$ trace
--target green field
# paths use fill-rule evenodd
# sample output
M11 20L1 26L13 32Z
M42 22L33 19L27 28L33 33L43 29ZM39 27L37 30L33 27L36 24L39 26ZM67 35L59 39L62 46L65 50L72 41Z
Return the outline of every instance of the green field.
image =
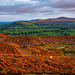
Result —
M39 29L25 29L21 28L23 29L19 28L21 29L17 28L16 29L10 28L12 29L8 28L7 29L5 28L0 28L0 33L4 33L12 36L75 36L75 29L64 29L66 28L62 29L56 28L55 29L51 28Z
M4 33L12 36L75 36L75 19L74 21L75 17L73 20L73 18L69 18L61 17L60 18L50 19L41 20L31 21L16 21L9 24L4 25L0 25L0 33Z

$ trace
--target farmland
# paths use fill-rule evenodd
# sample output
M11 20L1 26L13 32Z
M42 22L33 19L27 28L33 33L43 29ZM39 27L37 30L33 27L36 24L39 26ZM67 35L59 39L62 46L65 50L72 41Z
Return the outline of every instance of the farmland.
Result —
M62 28L64 29L54 28L56 29L52 28L48 28L42 29L44 28L40 29L0 29L0 33L2 33L3 35L3 33L13 36L75 36L75 29L71 28L73 29L68 29Z

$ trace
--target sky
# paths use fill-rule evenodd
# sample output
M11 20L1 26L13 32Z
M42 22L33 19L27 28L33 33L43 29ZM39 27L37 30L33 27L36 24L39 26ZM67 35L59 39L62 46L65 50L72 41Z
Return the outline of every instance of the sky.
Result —
M6 21L4 22L8 21L12 21L25 20L41 19L55 18L60 17L68 17L75 18L75 0L0 0L0 22Z

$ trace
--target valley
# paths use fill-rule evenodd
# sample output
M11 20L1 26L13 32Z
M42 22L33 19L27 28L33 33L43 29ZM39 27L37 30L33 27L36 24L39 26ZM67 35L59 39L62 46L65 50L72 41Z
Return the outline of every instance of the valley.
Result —
M72 29L64 29L66 28L62 29L56 28L51 28L39 29L40 28L36 29L23 29L25 28L19 29L14 29L10 28L12 29L8 28L10 29L6 28L2 28L4 29L0 29L0 33L5 34L3 33L10 35L14 37L15 36L75 36L75 29L74 28Z
M75 19L73 18L59 17L61 18L57 18L51 19L41 20L27 21L18 21L10 23L11 24L0 25L0 33L5 34L7 34L13 36L75 36Z
M18 21L8 24L4 25L0 25L0 75L9 75L24 75L28 74L35 75L39 74L42 75L46 74L58 75L64 75L62 74L69 75L74 75L75 73L75 20L74 18L70 18L60 17L61 18L51 19L42 20L26 21Z

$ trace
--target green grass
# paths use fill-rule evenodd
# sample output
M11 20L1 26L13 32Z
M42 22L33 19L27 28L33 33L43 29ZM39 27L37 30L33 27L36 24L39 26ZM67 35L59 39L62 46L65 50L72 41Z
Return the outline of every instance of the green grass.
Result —
M50 29L22 29L24 28L18 29L19 28L12 29L14 28L10 29L9 28L7 29L0 29L0 33L5 33L12 36L75 36L75 29L65 29L67 30L63 29L57 29L59 28L54 29L48 28Z

